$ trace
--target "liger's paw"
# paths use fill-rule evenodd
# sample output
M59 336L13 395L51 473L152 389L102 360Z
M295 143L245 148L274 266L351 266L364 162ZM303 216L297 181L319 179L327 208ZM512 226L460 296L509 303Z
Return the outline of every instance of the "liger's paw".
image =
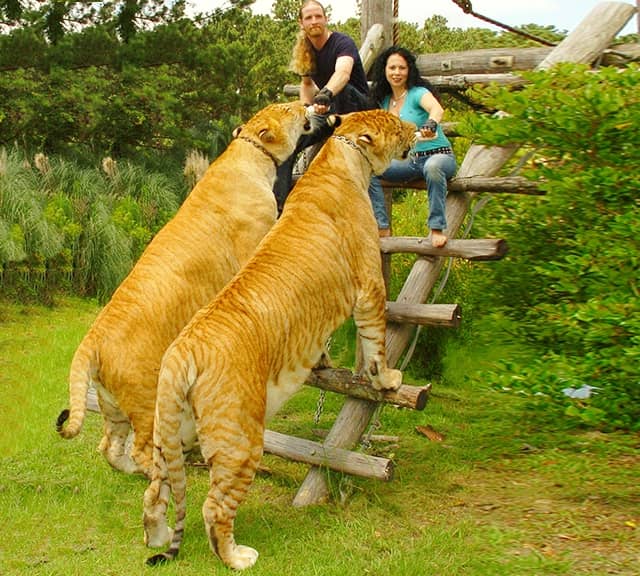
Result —
M386 369L375 379L372 380L375 388L379 390L396 390L402 385L402 371L395 369Z
M254 549L250 547L241 545L237 545L232 554L224 561L229 567L237 570L241 570L252 567L255 563L259 555L259 553Z
M166 530L145 530L144 535L144 541L146 546L150 548L163 548L169 545L172 539L173 535L173 530L169 528L164 529Z

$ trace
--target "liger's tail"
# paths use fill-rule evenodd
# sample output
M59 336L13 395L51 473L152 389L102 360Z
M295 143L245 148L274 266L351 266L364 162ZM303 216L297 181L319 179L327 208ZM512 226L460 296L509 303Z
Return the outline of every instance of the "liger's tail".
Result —
M156 447L162 446L161 450L156 449L157 453L163 458L167 476L174 502L175 524L172 539L169 546L166 550L147 559L146 564L153 566L173 560L178 555L184 535L186 512L186 475L181 434L180 429L184 404L187 400L187 396L189 385L189 379L184 368L181 364L179 358L165 356L159 377L158 384L158 390L171 390L170 398L157 402L154 424L154 443Z
M56 422L56 430L63 438L68 439L75 437L81 431L87 408L87 393L93 376L97 371L95 364L95 352L84 350L84 341L77 350L71 363L69 383L70 408L62 411L59 415Z

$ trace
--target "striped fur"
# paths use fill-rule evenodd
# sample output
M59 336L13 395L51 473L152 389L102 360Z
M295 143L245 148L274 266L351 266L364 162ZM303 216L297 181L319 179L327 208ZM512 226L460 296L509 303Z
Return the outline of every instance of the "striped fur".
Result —
M209 302L251 256L259 242L275 222L277 211L272 190L276 175L276 164L291 155L300 136L311 130L304 106L298 102L271 105L260 111L244 125L222 155L213 162L175 215L152 240L130 273L101 312L77 349L70 368L70 411L62 411L57 422L57 430L63 438L72 438L80 432L86 411L86 398L89 385L95 385L104 421L104 434L99 448L112 466L127 473L142 472L149 475L152 461L153 425L158 371L164 351L197 310ZM130 455L125 447L132 428L134 434Z
M199 311L167 350L160 370L154 434L154 464L152 480L144 495L144 525L146 545L157 547L171 543L168 550L149 559L150 565L176 557L184 534L186 479L179 434L185 420L194 415L200 448L210 470L210 489L202 510L210 545L227 566L240 570L254 565L258 554L254 549L234 543L233 527L237 509L250 486L262 454L265 421L300 387L322 354L326 339L352 312L362 340L366 371L376 389L396 388L401 385L402 373L387 367L385 355L385 296L377 229L367 191L372 169L380 174L394 157L400 157L411 145L414 127L381 110L348 114L290 194L281 217L262 242L249 262L208 306ZM177 517L173 537L167 524L166 511L172 493Z

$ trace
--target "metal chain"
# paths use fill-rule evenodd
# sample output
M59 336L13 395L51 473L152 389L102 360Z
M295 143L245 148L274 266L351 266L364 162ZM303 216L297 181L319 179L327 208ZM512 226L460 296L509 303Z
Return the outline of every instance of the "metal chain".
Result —
M324 409L324 404L326 396L326 390L320 390L314 415L314 424L318 425ZM333 342L333 338L331 335L327 340L325 346L325 350L330 359L330 355L331 347Z
M315 412L314 417L314 423L316 426L319 422L323 412L326 393L325 389L320 391L318 398Z
M371 438L375 431L381 428L381 422L380 417L383 407L383 403L378 403L373 415L368 429L366 434L361 438L361 446L363 450L368 450L372 447Z

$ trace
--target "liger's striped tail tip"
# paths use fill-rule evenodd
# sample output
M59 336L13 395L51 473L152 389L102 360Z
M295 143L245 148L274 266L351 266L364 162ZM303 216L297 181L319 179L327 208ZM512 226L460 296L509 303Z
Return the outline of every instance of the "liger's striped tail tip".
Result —
M172 560L175 556L171 554L164 552L166 553L160 553L148 558L146 561L146 565L151 566L155 566L164 564Z
M56 429L58 433L62 432L64 423L68 420L70 413L69 409L64 409L59 415L56 421Z

